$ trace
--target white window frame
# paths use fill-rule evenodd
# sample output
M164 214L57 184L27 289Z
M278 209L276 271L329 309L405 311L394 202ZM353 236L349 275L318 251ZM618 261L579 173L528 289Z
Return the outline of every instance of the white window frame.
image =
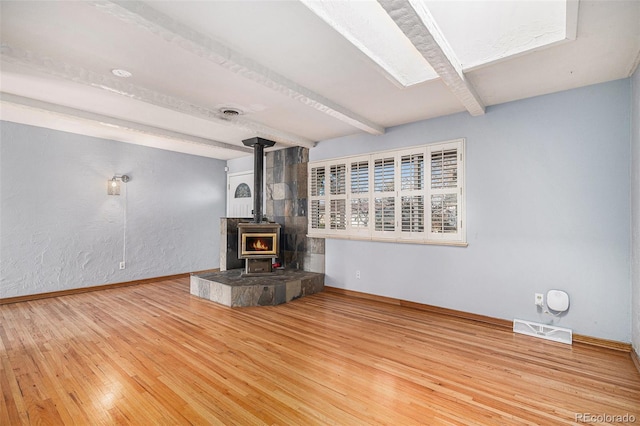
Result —
M465 139L447 141L395 150L382 151L363 155L337 158L328 160L310 162L308 166L309 194L309 220L308 236L316 238L337 238L361 240L404 242L409 243L466 246L466 223L465 219L466 203L464 191L465 177ZM402 231L402 196L422 196L424 209L422 221L423 231ZM422 169L423 173L421 187L416 189L402 189L402 173L401 158L408 155L423 155ZM393 230L376 230L375 196L394 197L394 210L395 226ZM384 158L394 158L394 189L383 192L375 192L375 161ZM432 154L435 153L434 161L438 160L437 153L456 150L456 157L448 156L449 160L454 162L453 172L448 175L447 185L432 185ZM451 198L455 194L455 207L451 209L455 215L455 220L445 221L446 211L440 210L440 232L435 232L432 228L432 200L447 195ZM352 164L368 162L368 192L352 193ZM332 200L346 200L346 229L330 229L330 208ZM368 226L360 227L352 227L352 199L368 198ZM345 165L346 169L346 194L330 194L330 174L331 166ZM314 200L325 200L325 229L313 228L312 204ZM312 172L313 168L325 168L325 186L324 195L312 195Z

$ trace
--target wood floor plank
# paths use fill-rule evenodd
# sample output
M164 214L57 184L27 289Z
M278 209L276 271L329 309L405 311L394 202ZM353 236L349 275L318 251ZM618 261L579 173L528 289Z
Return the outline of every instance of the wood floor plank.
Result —
M179 279L0 306L0 424L105 424L356 425L415 424L438 425L505 425L576 424L576 414L584 413L634 416L640 424L640 375L628 354L582 344L566 345L521 335L465 319L334 293L320 293L275 307L229 308L189 295L188 279Z

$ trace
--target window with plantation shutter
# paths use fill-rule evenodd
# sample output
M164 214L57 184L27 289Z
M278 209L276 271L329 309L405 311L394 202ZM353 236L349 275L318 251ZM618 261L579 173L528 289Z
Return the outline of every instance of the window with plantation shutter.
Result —
M312 167L308 172L309 180L308 186L309 188L309 200L310 204L309 215L309 228L312 233L315 230L325 230L325 181L326 169L323 165L318 167Z
M346 229L346 199L336 199L330 201L330 229L342 230Z
M366 161L357 161L351 163L351 181L350 179L351 187L351 194L368 194L369 190L369 164L368 160Z
M310 229L325 229L325 200L311 200L310 219L311 224Z
M431 189L448 188L453 188L457 186L457 171L458 167L457 156L457 149L440 149L431 151Z
M350 226L355 229L367 229L369 226L369 200L366 198L352 198L350 204Z
M311 179L310 188L312 197L321 196L325 196L325 167L315 167L311 169L310 175Z
M329 218L329 230L343 231L346 230L347 219L346 200L346 183L347 163L340 163L338 164L333 164L329 166L330 188L328 203L330 207Z
M347 162L326 162L322 164L310 166L308 179L309 193L309 234L320 233L336 234L343 233L347 230L348 217L347 206Z
M430 207L430 214L428 218L430 224L429 229L430 239L439 240L462 240L462 218L461 214L462 192L461 177L463 168L461 168L462 154L461 143L448 143L450 144L434 145L428 147L430 163L429 167Z
M431 196L431 231L434 233L456 233L458 228L457 223L458 214L457 213L457 194L439 194Z
M463 223L464 209L463 185L464 181L464 139L360 156L309 163L309 235L314 237L345 238L436 244L466 245Z
M414 238L423 239L425 230L425 181L424 177L425 165L425 150L423 148L410 153L407 153L400 156L400 199L401 231L409 238Z
M350 195L349 206L349 225L355 232L360 233L367 232L369 228L369 205L370 201L369 192L369 181L370 177L369 170L369 159L350 161L350 180L349 191Z
M374 187L375 192L391 192L395 190L395 160L392 156L387 158L375 159L374 164Z
M374 205L375 207L375 231L395 231L395 197L376 197Z
M421 190L424 186L424 153L420 152L401 156L401 190Z
M420 195L421 196L405 196L401 197L402 232L412 232L423 233L425 230L424 225L425 221L424 214L424 196Z
M345 194L346 190L346 164L339 164L330 166L330 180L331 184L330 187L330 191L331 195L338 195Z
M373 160L374 174L374 231L379 232L388 232L395 231L396 227L396 204L395 199L396 193L395 182L396 164L394 156L378 158Z

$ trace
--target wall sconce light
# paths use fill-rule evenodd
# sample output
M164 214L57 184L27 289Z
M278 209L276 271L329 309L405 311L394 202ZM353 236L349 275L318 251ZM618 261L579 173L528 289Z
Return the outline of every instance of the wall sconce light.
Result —
M107 184L107 191L108 195L120 195L120 182L126 183L130 181L130 177L126 175L119 176L115 174L112 179L108 179Z

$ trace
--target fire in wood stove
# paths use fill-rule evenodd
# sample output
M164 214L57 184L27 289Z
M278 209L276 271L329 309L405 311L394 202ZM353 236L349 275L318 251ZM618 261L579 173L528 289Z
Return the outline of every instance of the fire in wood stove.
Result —
M277 249L276 245L277 237L277 233L242 233L241 250L241 256L251 257L253 255L277 255Z

